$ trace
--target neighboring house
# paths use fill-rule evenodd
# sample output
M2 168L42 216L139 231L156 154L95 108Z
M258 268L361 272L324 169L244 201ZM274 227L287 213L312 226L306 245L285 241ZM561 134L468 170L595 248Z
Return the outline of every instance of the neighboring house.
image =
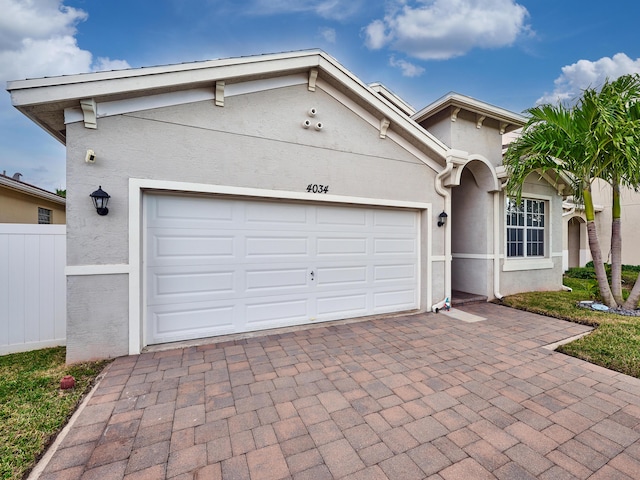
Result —
M531 175L524 188L523 210L504 197L505 171L501 164L501 134L522 126L524 117L458 94L450 94L417 113L379 83L370 88L323 51L307 51L10 82L8 86L14 106L67 146L68 219L67 224L67 359L71 362L92 358L136 354L147 345L293 325L405 311L427 311L441 307L444 300L462 290L492 298L525 290L562 288L562 187ZM100 186L111 196L107 216L98 215L88 196Z
M574 202L569 198L565 203L566 248L567 254L566 268L583 266L592 259L589 248L586 227L586 219L582 205ZM628 265L640 265L640 252L635 243L640 236L640 193L628 188L621 188L621 195L622 263ZM596 213L595 220L603 258L610 264L611 258L612 192L610 185L597 178L592 185L592 194Z
M66 215L65 211L66 199L56 194L19 180L21 174L15 174L12 178L2 173L0 177L0 223L43 224L66 224Z

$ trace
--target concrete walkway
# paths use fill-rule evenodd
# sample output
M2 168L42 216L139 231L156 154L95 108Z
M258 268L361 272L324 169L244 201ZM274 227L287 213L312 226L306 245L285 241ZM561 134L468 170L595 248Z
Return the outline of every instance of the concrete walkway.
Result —
M486 303L461 307L463 315L425 314L311 328L295 332L120 358L114 361L80 414L41 470L40 479L260 479L447 479L640 479L640 381L545 349L546 345L589 331L586 327Z

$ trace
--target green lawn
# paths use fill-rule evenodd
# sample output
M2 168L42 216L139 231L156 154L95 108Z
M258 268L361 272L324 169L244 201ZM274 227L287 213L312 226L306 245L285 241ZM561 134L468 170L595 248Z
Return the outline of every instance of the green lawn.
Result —
M503 299L504 304L520 309L596 327L592 333L576 341L559 347L558 351L625 374L640 378L640 317L630 317L609 313L598 312L578 307L577 302L597 297L597 288L594 288L594 280L565 277L564 284L572 288L573 292L532 292L508 296ZM626 285L632 285L637 273L627 273Z
M106 361L71 365L65 365L65 347L58 347L22 353L0 356L0 479L20 479L31 469L46 447L64 425L83 396L89 389L106 364ZM74 389L61 391L59 387L61 378L66 375L73 375L77 381Z

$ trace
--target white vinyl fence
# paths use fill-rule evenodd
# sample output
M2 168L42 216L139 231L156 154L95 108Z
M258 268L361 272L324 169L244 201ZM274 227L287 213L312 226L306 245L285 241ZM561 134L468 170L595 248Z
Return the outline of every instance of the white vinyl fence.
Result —
M66 262L66 225L57 225L0 224L0 355L66 344L66 280L64 271Z

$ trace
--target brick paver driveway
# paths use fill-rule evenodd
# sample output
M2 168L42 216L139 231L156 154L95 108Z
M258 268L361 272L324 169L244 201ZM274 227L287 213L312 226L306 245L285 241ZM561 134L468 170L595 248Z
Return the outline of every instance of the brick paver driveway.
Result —
M542 348L547 344L588 331L585 327L489 304L477 304L461 309L487 319L473 324L440 314L425 314L318 327L294 332L121 358L113 364L44 467L40 479L294 479L465 479L619 479L640 478L640 381Z

